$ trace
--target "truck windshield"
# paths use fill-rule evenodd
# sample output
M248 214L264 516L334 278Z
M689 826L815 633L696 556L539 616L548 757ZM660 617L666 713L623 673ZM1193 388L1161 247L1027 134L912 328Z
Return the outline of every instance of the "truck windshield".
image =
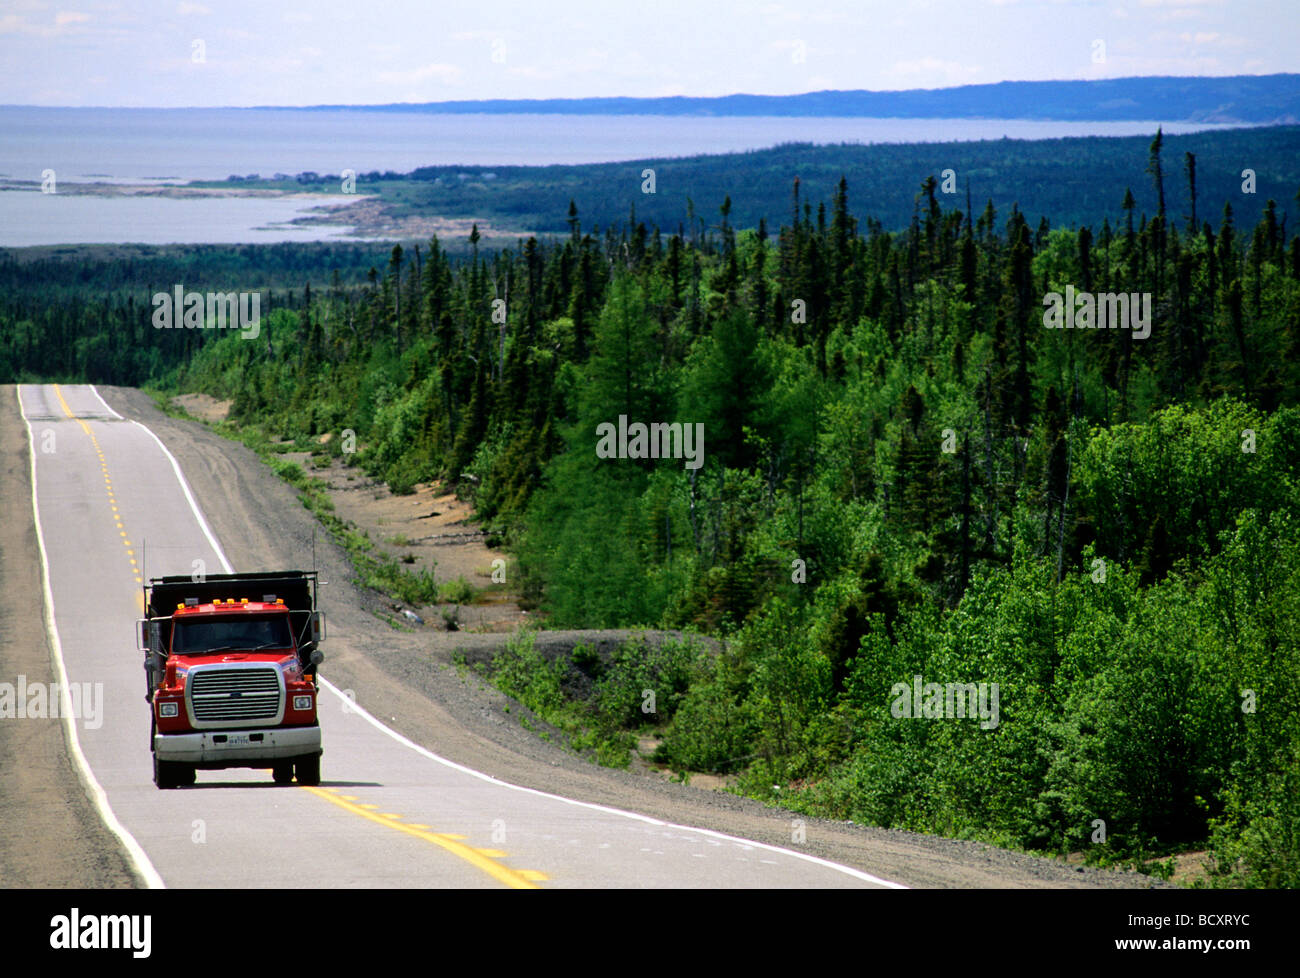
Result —
M275 649L292 648L294 644L286 615L261 616L242 615L183 620L175 624L172 646L173 654L199 654L221 651L251 651L261 649Z

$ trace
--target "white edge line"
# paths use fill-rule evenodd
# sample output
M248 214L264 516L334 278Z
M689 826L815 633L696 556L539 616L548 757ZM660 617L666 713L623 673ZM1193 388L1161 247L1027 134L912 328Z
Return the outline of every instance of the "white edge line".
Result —
M843 873L866 882L892 889L908 889L906 885L883 879L862 871L807 854L710 830L666 822L641 814L569 798L509 783L437 755L389 727L347 697L326 679L320 677L320 683L343 702L346 709L356 713L400 744L435 762L495 785L599 812L634 819L648 824L698 833L792 857ZM170 460L174 471L201 529L221 561L226 573L234 572L202 514L175 458L155 433L139 421L131 421L150 435Z
M652 825L692 832L792 857L853 876L858 879L892 889L910 889L906 885L883 879L862 871L808 854L707 829L667 822L638 813L578 800L507 782L437 755L390 728L342 693L338 688L322 677L318 677L319 683L342 700L346 712L354 712L401 744L440 764L495 785L599 812L621 816Z
M99 393L97 389L94 385L90 385L89 388L92 393L115 419L123 420L122 416L113 409L111 407Z
M183 492L196 518L200 528L220 561L226 573L233 573L232 568L221 547L197 505L189 485L184 476L177 460L153 431L138 421L132 419L132 423L148 434L157 444L169 460Z
M65 732L71 753L84 787L91 798L103 823L117 838L124 847L132 869L149 889L162 889L165 884L142 847L115 815L104 790L95 777L82 750L76 730L74 714L68 690L68 681L59 634L55 620L55 611L47 553L43 538L37 490L37 469L33 430L22 403L21 385L14 385L19 408L28 432L33 515L42 568L45 627L52 646L53 658L57 670Z

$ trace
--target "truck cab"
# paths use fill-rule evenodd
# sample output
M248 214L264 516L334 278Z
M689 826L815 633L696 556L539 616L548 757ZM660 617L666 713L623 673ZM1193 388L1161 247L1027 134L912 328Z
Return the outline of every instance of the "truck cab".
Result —
M198 581L183 577L154 578L144 589L147 618L140 621L140 646L145 655L155 785L164 789L194 783L196 771L236 767L269 768L276 783L319 784L322 748L317 713L317 668L324 657L317 647L323 637L323 618L315 609L316 574L292 570L275 574L214 575Z

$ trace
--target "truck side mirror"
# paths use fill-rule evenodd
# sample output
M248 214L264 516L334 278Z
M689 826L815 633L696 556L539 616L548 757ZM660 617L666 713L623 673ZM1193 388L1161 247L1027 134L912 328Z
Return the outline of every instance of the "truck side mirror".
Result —
M314 645L319 643L325 640L325 617L323 612L313 612L311 616L312 641Z
M318 667L323 661L324 657L322 652L318 649L312 651L309 657L310 664L314 667Z
M137 620L137 639L138 651L145 652L150 652L149 635L150 631L148 619L141 618Z

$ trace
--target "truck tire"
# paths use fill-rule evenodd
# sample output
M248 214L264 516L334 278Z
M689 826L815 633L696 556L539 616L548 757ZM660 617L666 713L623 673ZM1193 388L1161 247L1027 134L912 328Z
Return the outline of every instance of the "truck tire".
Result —
M304 755L296 759L295 768L297 778L299 785L318 786L320 782L320 754Z
M294 772L294 765L292 761L274 764L272 770L274 784L283 785L293 782Z
M177 762L159 761L155 752L154 757L154 783L160 789L166 790L195 783L195 770L193 766Z

